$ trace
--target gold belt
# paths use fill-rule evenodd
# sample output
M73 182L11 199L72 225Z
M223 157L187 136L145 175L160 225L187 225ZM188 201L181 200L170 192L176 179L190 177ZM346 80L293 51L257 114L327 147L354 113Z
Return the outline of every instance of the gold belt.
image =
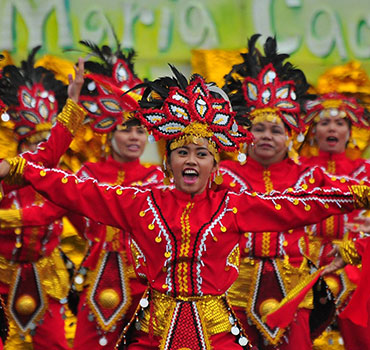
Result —
M140 322L142 331L149 333L149 329L153 328L153 334L157 336L162 336L166 331L171 320L175 308L178 303L187 302L191 302L195 303L203 325L209 336L223 332L229 332L231 328L228 307L225 295L220 295L216 296L212 295L200 296L180 297L174 298L153 290L152 289L150 297L150 306L144 310L144 317Z
M69 276L58 248L57 248L48 256L40 259L34 264L39 274L42 286L48 295L56 299L62 299L67 297L69 289ZM8 285L9 285L16 279L14 278L16 271L23 265L18 263L12 263L0 255L0 281Z

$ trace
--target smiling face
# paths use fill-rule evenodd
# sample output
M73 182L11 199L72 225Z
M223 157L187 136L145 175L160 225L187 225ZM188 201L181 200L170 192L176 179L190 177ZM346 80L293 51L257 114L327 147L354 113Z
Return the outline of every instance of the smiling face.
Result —
M315 135L315 139L317 143L320 150L331 153L341 153L345 151L347 142L348 142L350 134L350 128L348 122L345 118L338 116L328 117L321 118L319 122L315 125L314 129Z
M210 177L213 172L216 171L217 167L214 157L207 148L208 142L206 139L202 139L203 143L196 144L192 143L186 145L182 147L177 148L170 153L168 165L173 174L175 187L179 190L193 195L202 193L205 189L208 183Z
M249 156L264 166L267 167L272 164L279 162L286 157L287 151L286 141L287 137L286 131L284 125L281 121L277 123L268 121L264 121L252 125L251 131L255 138L253 146L249 147Z
M118 130L114 131L113 136L111 141L112 147L112 155L115 160L121 162L127 162L135 160L139 158L142 154L144 152L147 138L146 132L144 128L138 125L131 125L122 130Z

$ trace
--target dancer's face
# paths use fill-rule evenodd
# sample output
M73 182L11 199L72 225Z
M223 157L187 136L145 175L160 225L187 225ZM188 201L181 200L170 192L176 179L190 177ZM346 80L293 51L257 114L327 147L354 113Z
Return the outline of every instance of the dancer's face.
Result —
M266 167L272 164L279 162L285 158L287 153L287 147L286 145L287 135L283 122L276 123L267 121L263 122L257 123L252 125L251 130L254 136L254 145L249 148L249 155L261 164Z
M350 128L348 122L345 118L339 116L331 117L323 117L315 126L314 130L315 136L316 141L320 150L331 153L341 153L345 151L347 142L349 140L350 132Z
M205 189L212 174L217 169L217 165L213 156L207 148L208 142L205 138L198 144L191 143L181 147L177 148L171 152L168 163L169 169L173 173L174 183L177 189L193 195L202 193Z
M134 125L136 126L128 126L122 130L115 130L112 139L112 153L114 159L120 162L127 162L135 160L139 158L144 152L147 138L146 130L143 127Z

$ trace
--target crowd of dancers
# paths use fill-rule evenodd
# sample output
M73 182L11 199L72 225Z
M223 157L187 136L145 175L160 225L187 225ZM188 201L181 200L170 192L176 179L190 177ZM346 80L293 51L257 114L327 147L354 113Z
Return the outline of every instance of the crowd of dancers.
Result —
M35 65L36 47L20 66L8 64L2 66L0 80L1 130L12 133L17 141L17 154L6 156L0 163L1 192L0 213L0 279L2 348L45 350L127 349L206 350L253 349L308 350L322 333L338 328L345 350L370 349L369 288L365 280L370 268L366 253L370 222L365 211L370 208L369 163L359 153L367 146L356 144L356 132L369 134L370 122L367 97L359 87L370 83L359 66L350 65L349 74L341 73L333 90L323 91L308 85L304 72L287 61L289 55L278 52L275 38L267 38L261 51L255 47L260 35L253 35L248 42L247 53L241 54L241 63L233 66L220 87L196 73L189 79L170 64L172 75L149 81L138 78L134 71L134 51L82 42L90 51L87 59L79 59L73 76L60 81L56 67ZM77 262L62 248L66 222L71 224L84 246L83 257ZM139 162L145 147L157 147L163 161L161 166ZM67 312L73 312L77 324L72 339L67 339L65 329ZM92 144L98 143L96 159L91 162ZM60 162L63 156L78 162L79 171L73 162ZM74 137L82 133L84 141L81 146ZM78 250L77 240L72 240L71 251Z

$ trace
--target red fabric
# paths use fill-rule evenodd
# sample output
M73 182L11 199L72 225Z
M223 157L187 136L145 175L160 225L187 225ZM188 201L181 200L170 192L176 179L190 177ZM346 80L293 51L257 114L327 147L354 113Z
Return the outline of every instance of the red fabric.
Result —
M240 235L247 231L258 231L264 221L266 230L280 231L315 222L332 214L336 214L353 209L353 197L344 184L345 192L336 191L326 188L317 188L308 195L292 192L281 194L258 196L245 192L241 194L207 191L195 196L174 189L144 188L131 188L99 184L92 179L80 180L75 176L48 168L45 176L40 176L41 167L28 163L25 169L25 179L59 205L104 224L122 228L130 233L139 246L147 260L147 275L153 289L162 292L168 292L168 287L174 296L181 292L187 295L196 295L200 293L215 295L223 294L236 279L238 271L234 268L224 269L230 253L238 246ZM189 202L192 208L188 220L192 233L189 240L190 251L187 257L180 257L180 242L183 234L181 224L184 211L188 211ZM340 202L340 207L333 203L323 211L322 197L331 198L335 192L335 202ZM179 280L184 274L178 272L182 267L179 261L188 264L187 274L192 278ZM294 204L292 200L303 197L310 206L309 216L302 203ZM155 239L161 234L162 240L157 243ZM66 184L61 181L62 177L67 177ZM145 216L139 215L144 210ZM181 284L188 283L186 288ZM279 204L279 210L274 206Z
M362 267L361 276L357 287L349 303L345 309L340 315L340 318L347 319L351 321L355 324L364 327L368 327L368 316L370 297L370 285L369 281L370 271L370 244L367 242L366 248L362 257Z
M47 310L44 315L43 322L37 326L35 334L32 338L33 344L33 350L43 350L47 349L60 350L66 350L70 348L65 337L65 332L64 328L65 324L60 311L62 306L57 300L50 298L48 300L49 305Z
M132 343L128 346L128 350L159 350L160 339L155 336L151 336L148 334L140 331L136 331ZM210 337L212 347L211 350L240 350L243 348L236 343L236 338L229 332L225 333L221 333L214 335ZM170 350L174 350L187 349L182 347L174 347ZM198 348L188 348L194 350L198 350Z
M340 313L338 320L338 324L340 332L344 342L345 349L352 350L362 350L369 349L370 339L370 333L368 327L362 327L352 322L346 318L342 318ZM366 313L368 316L370 309L370 303L364 309L360 309L362 313Z
M306 295L311 289L317 281L319 279L321 271L319 270L313 276L312 280L301 289L296 296L277 309L276 311L267 315L267 324L271 327L279 327L284 328L288 326L292 321L299 304L300 304Z
M76 350L98 349L102 347L99 345L99 341L103 335L99 335L97 331L97 325L95 321L90 321L88 317L91 312L86 303L86 289L80 294L80 300L78 312L78 319L76 331L76 335L74 339L73 349ZM126 321L122 319L116 322L116 329L112 332L106 332L104 335L107 341L106 349L113 349L115 345L118 340Z

